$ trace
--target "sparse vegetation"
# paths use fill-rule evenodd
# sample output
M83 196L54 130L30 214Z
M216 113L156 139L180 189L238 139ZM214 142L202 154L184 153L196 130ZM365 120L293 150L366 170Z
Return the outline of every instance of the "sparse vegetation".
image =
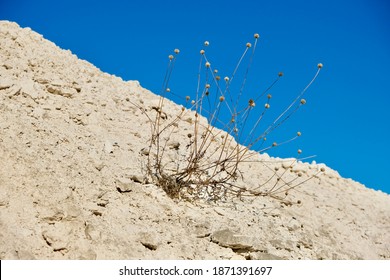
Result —
M289 171L299 159L294 160L286 169L271 165L256 156L278 146L286 144L301 136L301 131L283 142L268 144L267 138L269 134L282 125L307 102L303 97L307 90L317 77L323 65L318 63L316 73L309 83L281 113L264 128L264 117L271 108L272 96L269 92L281 78L283 73L278 73L276 78L264 92L243 101L243 94L257 45L260 35L254 34L254 43L246 43L244 51L231 75L222 78L207 57L205 49L200 50L200 59L196 93L194 97L182 96L185 105L172 118L165 111L166 98L168 94L175 94L181 96L170 89L169 84L179 50L175 48L174 55L169 55L169 63L167 68L160 98L158 104L153 107L153 114L138 106L147 116L151 125L151 134L147 149L143 150L147 158L146 169L148 180L160 186L171 198L195 200L200 199L220 200L232 196L269 196L279 199L284 199L288 192L302 184L311 178L302 178L302 173L298 173L292 179ZM264 165L271 175L263 182L259 182L259 186L249 188L239 182L243 178L240 168L244 162L252 162ZM174 141L183 123L189 123L191 128L187 134L185 146ZM236 90L232 85L236 81L237 73L241 70L244 59L247 63L243 73L241 83ZM210 42L206 41L203 47L208 48ZM298 149L298 158L302 152ZM251 124L250 128L246 127Z

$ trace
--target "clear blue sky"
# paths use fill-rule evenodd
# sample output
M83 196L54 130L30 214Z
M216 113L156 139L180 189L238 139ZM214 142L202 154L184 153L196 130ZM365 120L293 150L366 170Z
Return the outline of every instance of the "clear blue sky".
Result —
M62 48L69 49L79 57L89 61L104 71L121 77L125 80L139 80L141 85L156 93L160 92L167 62L167 57L175 47L181 50L172 78L171 87L184 96L195 91L199 52L205 40L209 41L208 57L219 70L227 75L231 73L247 42L253 40L253 34L258 32L261 36L245 92L249 95L259 93L270 84L280 70L285 74L273 91L273 108L293 99L315 74L317 62L325 64L319 77L306 96L307 104L289 123L279 130L286 134L299 130L303 132L298 141L272 151L272 155L285 157L294 155L298 146L304 151L304 155L318 155L315 159L339 171L342 176L356 180L369 187L390 193L390 151L389 147L390 125L390 2L386 0L368 0L268 1L262 0L218 1L181 1L175 0L153 1L149 0L105 1L0 0L0 19L15 21L23 27L30 27Z

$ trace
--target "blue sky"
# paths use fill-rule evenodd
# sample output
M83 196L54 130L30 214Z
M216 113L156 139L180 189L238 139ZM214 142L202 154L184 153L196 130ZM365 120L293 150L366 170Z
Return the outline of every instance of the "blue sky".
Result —
M246 0L234 1L184 1L170 0L98 1L0 0L0 19L15 21L23 27L30 27L62 48L69 49L79 57L89 61L104 71L121 77L125 80L139 80L142 86L156 93L160 93L167 63L167 56L176 48L180 49L170 86L176 93L185 96L195 92L200 51L205 40L210 42L206 56L222 75L230 75L245 48L245 42L253 42L253 33L259 33L260 37L245 89L246 96L254 96L265 89L274 79L279 71L283 71L284 76L272 90L272 109L281 111L304 87L316 72L317 62L325 64L318 78L305 96L307 103L293 118L275 133L275 141L299 130L303 134L297 141L270 151L271 155L285 157L294 156L298 147L304 151L303 156L316 155L315 161L325 163L345 177L354 179L369 187L390 193L389 150L390 120L390 2L386 0L364 0L346 1L340 0L250 1Z

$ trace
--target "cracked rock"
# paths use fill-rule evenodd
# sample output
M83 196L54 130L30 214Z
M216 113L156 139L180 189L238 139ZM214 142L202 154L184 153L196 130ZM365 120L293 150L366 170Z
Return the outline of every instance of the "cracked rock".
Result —
M230 248L233 250L245 250L249 251L254 250L253 246L251 243L251 238L248 236L237 234L232 231L228 229L223 229L225 230L220 230L212 233L211 237L211 241L223 247Z

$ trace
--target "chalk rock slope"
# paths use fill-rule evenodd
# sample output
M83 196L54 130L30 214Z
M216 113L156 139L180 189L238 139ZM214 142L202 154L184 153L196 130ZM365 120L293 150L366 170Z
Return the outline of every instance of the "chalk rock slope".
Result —
M173 200L158 186L145 182L145 150L150 139L150 121L139 108L152 113L160 98L140 86L137 81L124 81L120 78L104 73L90 63L79 59L69 51L63 50L30 29L20 27L15 23L0 20L0 259L390 259L390 196L381 192L372 190L350 179L341 178L337 172L323 165L298 163L288 173L300 172L302 176L312 176L323 166L326 172L313 177L291 193L286 201L269 197L235 198L219 202L201 201L193 203ZM251 188L266 180L268 167L247 163L242 166L242 183ZM188 141L189 122L184 122L177 131L172 150ZM178 105L166 100L165 113L167 118L174 118L181 109ZM268 159L269 164L286 168L285 160L270 158L266 154L257 156Z

